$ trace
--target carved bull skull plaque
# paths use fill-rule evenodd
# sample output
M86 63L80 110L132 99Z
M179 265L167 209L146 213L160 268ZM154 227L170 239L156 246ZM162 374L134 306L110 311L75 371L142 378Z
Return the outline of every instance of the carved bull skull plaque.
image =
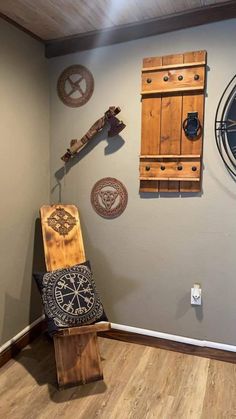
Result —
M117 217L122 214L125 209L127 205L128 198L128 194L126 189L124 185L118 180L114 178L107 177L100 180L95 184L91 192L91 202L94 209L99 215L105 218L113 218Z

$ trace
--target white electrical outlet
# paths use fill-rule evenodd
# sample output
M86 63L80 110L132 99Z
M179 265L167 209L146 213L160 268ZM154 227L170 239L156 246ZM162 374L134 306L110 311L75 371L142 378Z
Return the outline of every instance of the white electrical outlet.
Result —
M194 284L194 286L195 287L191 288L191 305L200 305L202 304L201 291L202 291L200 285L201 284Z

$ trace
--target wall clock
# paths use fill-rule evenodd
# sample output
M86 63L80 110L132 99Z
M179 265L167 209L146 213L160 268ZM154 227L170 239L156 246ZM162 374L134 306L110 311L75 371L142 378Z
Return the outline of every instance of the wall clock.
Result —
M236 74L226 87L221 97L217 108L215 120L215 134L216 144L221 157L226 167L231 174L236 178Z
M64 104L70 107L79 107L83 105L88 102L91 97L93 93L94 87L94 80L91 72L85 67L81 65L73 65L66 68L61 74L58 80L57 85L57 89L58 95Z

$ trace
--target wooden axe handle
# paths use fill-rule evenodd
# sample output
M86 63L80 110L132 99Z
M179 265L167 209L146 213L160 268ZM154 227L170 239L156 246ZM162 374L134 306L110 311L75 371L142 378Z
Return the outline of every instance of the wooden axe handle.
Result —
M68 151L60 158L65 162L69 161L81 148L82 148L104 127L107 121L112 118L118 113L120 112L120 108L112 106L105 112L103 116L96 121L90 128L88 132L79 140L72 140L70 144L70 148L66 150Z

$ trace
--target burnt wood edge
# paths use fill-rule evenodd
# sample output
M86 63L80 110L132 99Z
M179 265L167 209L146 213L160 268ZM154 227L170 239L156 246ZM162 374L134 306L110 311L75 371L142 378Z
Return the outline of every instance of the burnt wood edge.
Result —
M1 18L14 26L20 30L31 36L31 37L44 44L45 42L44 40L37 35L32 32L24 27L23 26L12 19L10 18L6 15L0 12L0 18Z
M46 322L44 319L34 326L27 332L21 337L14 342L6 349L0 354L0 368L12 358L16 356L22 349L39 336L46 330Z
M227 1L229 2L215 4L202 8L197 8L183 13L173 14L166 17L151 19L141 22L128 24L102 30L98 30L83 34L76 35L53 40L45 40L45 53L47 58L68 54L80 51L118 43L125 42L141 38L201 25L236 17L236 1Z
M236 353L228 351L223 350L197 346L164 339L155 337L138 334L131 332L123 331L115 329L111 329L110 331L104 332L99 332L98 336L111 339L148 346L166 350L173 351L196 356L203 357L226 362L236 363Z

